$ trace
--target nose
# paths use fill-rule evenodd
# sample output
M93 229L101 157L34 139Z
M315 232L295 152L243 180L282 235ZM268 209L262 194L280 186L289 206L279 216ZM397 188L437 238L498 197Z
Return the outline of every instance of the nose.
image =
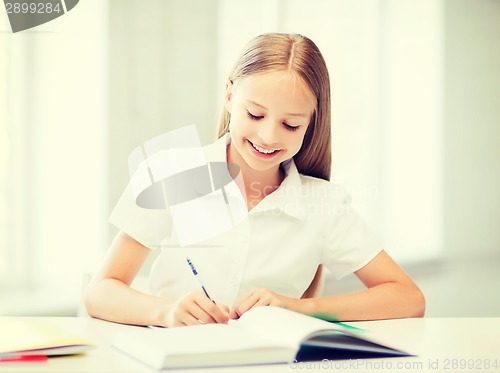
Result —
M279 139L278 130L278 126L274 123L270 121L264 121L260 123L257 134L262 142L262 146L271 146L278 143Z

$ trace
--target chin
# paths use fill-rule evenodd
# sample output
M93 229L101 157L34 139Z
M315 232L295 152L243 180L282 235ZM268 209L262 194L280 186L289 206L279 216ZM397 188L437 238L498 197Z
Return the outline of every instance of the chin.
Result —
M265 166L261 165L254 165L250 164L250 166L253 170L263 172L268 171L275 168L279 167L279 165L280 163L276 164L268 165Z

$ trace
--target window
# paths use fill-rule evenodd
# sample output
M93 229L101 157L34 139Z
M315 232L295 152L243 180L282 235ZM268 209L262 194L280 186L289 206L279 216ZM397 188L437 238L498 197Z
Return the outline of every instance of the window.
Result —
M91 5L78 7L69 15L40 26L29 32L15 34L4 32L0 34L0 75L1 79L0 96L0 280L3 303L0 312L41 314L40 302L29 302L43 292L47 294L46 306L54 310L61 305L76 308L80 295L83 273L93 267L107 247L107 134L106 111L107 90L106 39L106 9L105 2L96 2ZM0 23L1 30L11 30L7 24ZM91 25L87 23L88 18L93 20Z

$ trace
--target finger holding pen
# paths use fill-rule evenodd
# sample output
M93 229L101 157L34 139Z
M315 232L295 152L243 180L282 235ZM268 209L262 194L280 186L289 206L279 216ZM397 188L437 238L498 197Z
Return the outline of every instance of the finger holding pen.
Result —
M229 319L229 308L223 304L219 305L215 304L201 291L196 290L189 293L183 297L173 306L168 315L167 320L167 324L169 327L176 326L196 325L214 323L227 323Z
M176 303L169 312L167 320L167 324L170 326L193 325L212 323L227 323L229 319L229 308L224 305L218 306L214 299L210 295L207 289L204 285L199 273L191 260L186 257L186 262L190 269L199 286L200 290L191 292Z

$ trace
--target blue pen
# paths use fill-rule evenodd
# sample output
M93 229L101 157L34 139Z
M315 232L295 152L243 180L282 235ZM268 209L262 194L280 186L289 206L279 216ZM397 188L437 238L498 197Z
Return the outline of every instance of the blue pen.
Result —
M215 305L217 303L211 298L203 284L200 279L198 271L197 271L192 262L189 258L186 258L188 264L197 281L205 294Z

